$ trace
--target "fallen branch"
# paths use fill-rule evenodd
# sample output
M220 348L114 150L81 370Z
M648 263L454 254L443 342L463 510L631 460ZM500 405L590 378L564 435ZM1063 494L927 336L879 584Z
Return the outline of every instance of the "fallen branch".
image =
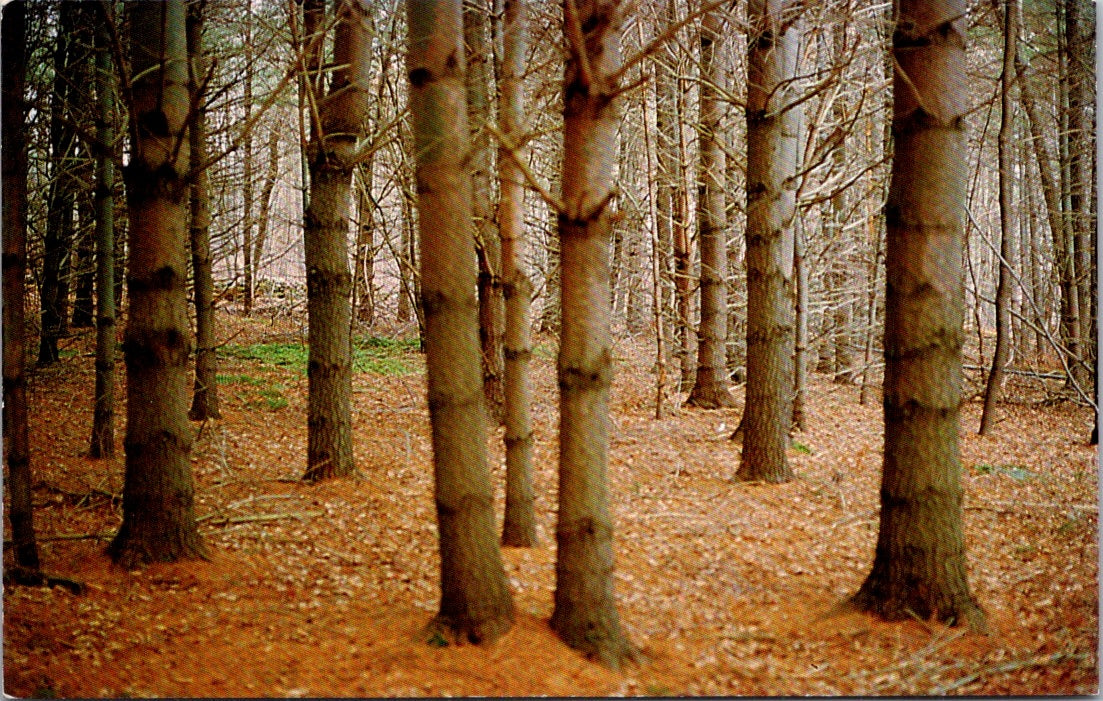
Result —
M60 534L49 536L36 536L36 542L71 541L94 539L111 540L114 536L115 532L106 532L103 533L65 534ZM12 547L13 541L9 540L4 540L3 544L5 548Z
M247 523L258 523L293 518L303 520L324 515L324 511L316 511L288 512L279 512L264 514L245 515L236 517L215 518L213 513L196 519L197 523L210 520L212 526L222 527Z
M1007 662L981 669L949 683L935 687L928 693L933 696L941 696L971 683L984 676L988 676L1010 672L1029 667L1041 667L1059 663L1067 660L1082 661L1088 659L1088 653L1073 653L1059 652L1043 656Z

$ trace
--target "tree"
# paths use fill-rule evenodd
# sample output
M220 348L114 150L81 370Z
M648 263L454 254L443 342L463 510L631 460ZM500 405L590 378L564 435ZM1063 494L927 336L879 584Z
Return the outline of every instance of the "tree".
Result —
M8 471L6 478L10 500L8 510L16 566L34 572L39 570L39 556L34 528L25 362L24 290L26 270L27 186L27 156L24 129L26 111L24 95L26 64L26 4L21 0L5 5L0 22L0 79L2 83L2 183L3 264L3 431L5 454Z
M724 185L725 170L724 137L720 131L722 114L720 94L723 85L722 44L724 27L721 11L714 8L704 14L700 34L701 66L698 189L698 237L701 255L700 296L700 323L698 329L698 361L695 383L685 404L706 409L735 406L735 401L728 390L726 358L727 313L726 279L727 275L726 224Z
M1015 81L1015 65L1017 41L1017 5L1015 0L1003 0L1004 41L1001 83L1001 117L998 138L999 184L999 198L1001 229L1000 257L996 296L996 339L991 368L988 377L979 429L980 435L989 435L995 419L995 407L1002 389L1005 365L1008 361L1010 343L1011 299L1010 261L1012 254L1012 233L1014 214L1012 202L1013 156L1011 143L1014 118L1014 107L1012 86Z
M79 24L80 3L73 0L60 2L60 17L53 59L54 83L50 98L50 136L51 176L48 195L48 216L43 246L44 250L42 280L40 291L41 331L37 364L44 366L59 361L58 341L67 329L69 285L70 249L74 232L74 211L77 187L73 172L77 143L71 106L74 91L69 75L76 62L76 31Z
M794 259L796 200L795 195L799 145L800 112L794 103L801 6L786 0L753 0L748 7L748 20L754 31L748 40L746 261L747 265L747 378L741 467L736 475L742 479L784 483L793 477L786 455L791 418L794 381Z
M475 643L492 641L512 627L514 609L497 538L486 446L486 424L478 327L476 288L477 273L470 174L466 164L470 137L467 117L461 0L407 0L408 38L407 69L416 171L421 254L421 299L424 312L429 404L434 458L434 484L440 549L441 607L431 626L436 632Z
M490 186L491 165L489 135L486 125L490 117L489 89L491 60L485 35L488 16L487 0L467 0L464 4L464 29L467 66L466 80L468 112L471 131L471 155L469 161L472 174L473 211L479 268L479 325L485 393L490 421L501 423L504 419L503 374L503 343L504 309L501 268L502 262L501 243L493 221Z
M131 158L125 172L130 223L129 316L124 347L127 371L127 418L123 521L107 552L125 568L149 562L207 556L207 549L197 530L194 512L194 487L189 456L192 440L187 415L190 341L187 314L186 215L190 155L185 129L190 112L184 0L150 3L137 0L129 3L131 84L130 126Z
M962 268L966 171L965 115L968 107L965 61L966 9L964 0L936 3L919 0L899 0L892 46L895 61L893 133L894 154L889 195L885 211L887 223L884 410L885 432L879 532L872 570L852 600L858 607L894 620L914 616L984 627L984 615L968 589L962 521L961 466L958 441L964 308Z
M318 106L318 117L313 123L308 153L311 185L309 203L304 216L305 259L307 271L309 363L308 368L308 464L304 480L313 481L355 473L351 431L351 279L347 248L352 177L358 158L357 140L362 133L369 92L367 68L370 64L371 39L365 30L364 18L368 10L360 0L342 0L338 4L333 50L334 68L329 94L324 100L318 94L311 101Z
M617 77L621 64L619 40L626 7L620 0L564 0L564 30L568 52L564 86L564 134L561 208L558 217L561 269L561 335L557 368L560 391L560 447L556 574L552 628L571 646L615 669L636 653L621 629L613 592L613 526L607 503L606 469L608 460L609 396L612 374L610 327L609 251L618 131Z
M189 144L195 168L189 194L190 221L189 230L196 322L196 351L194 389L189 416L194 421L220 417L216 376L217 372L216 337L214 308L215 304L210 237L210 207L206 125L207 118L205 77L206 69L202 38L206 0L191 0L187 7L187 38L189 55L192 59L189 70L190 87L194 112L189 129Z
M499 69L499 112L503 141L500 145L498 163L500 183L499 187L498 224L501 241L502 273L505 308L504 361L504 401L506 468L506 493L502 543L507 546L528 547L536 544L533 477L533 432L530 411L532 396L529 361L532 353L530 309L532 285L524 266L525 237L523 174L514 158L523 159L517 139L522 135L524 92L524 65L528 44L528 0L504 0L501 30L503 51Z
M95 240L96 262L96 381L92 428L89 453L92 458L111 458L115 453L114 421L116 314L114 294L115 278L115 229L114 225L115 153L115 91L110 44L111 25L114 21L113 5L100 4L97 13L95 62L96 70L95 81L99 114L96 127L96 180L95 201L96 219Z

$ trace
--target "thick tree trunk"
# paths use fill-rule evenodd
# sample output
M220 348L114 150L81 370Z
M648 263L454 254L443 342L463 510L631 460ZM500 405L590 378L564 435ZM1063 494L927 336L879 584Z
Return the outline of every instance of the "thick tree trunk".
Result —
M26 114L24 95L26 64L26 3L20 0L4 6L0 23L0 79L2 83L2 145L0 152L2 175L3 308L3 435L7 468L6 481L10 499L7 512L10 523L16 566L37 572L40 565L34 528L25 362L24 290L26 271L27 185L27 155L24 129Z
M700 323L698 329L698 356L695 383L685 404L705 409L735 406L735 401L728 389L725 342L727 337L727 219L725 211L724 179L726 171L721 129L722 107L718 88L723 85L722 46L724 27L720 10L715 9L706 13L702 20L700 38L702 79L699 87L700 113L697 217L699 242L701 253L700 295Z
M202 35L205 0L192 0L188 5L188 49L192 60L191 87L196 110L189 129L189 138L193 162L199 167L190 188L190 219L189 234L192 264L194 302L196 318L196 353L194 386L189 418L200 421L220 417L216 377L217 371L214 286L209 232L210 220L209 179L206 167L206 126L205 91L201 83L206 73L206 63L203 53Z
M962 516L961 466L958 441L964 306L962 266L966 152L964 116L968 108L965 57L966 12L964 0L933 5L923 0L900 0L893 43L896 66L894 118L894 158L886 216L888 229L884 404L885 435L879 535L872 570L853 600L857 606L894 620L917 616L984 628L984 614L971 595L967 583Z
M1004 0L1004 42L1003 71L1001 81L1001 118L997 141L999 168L999 198L1001 229L1000 258L995 302L996 326L996 339L991 368L988 376L979 429L979 435L989 435L994 424L996 407L1002 388L1010 346L1011 284L1012 230L1015 218L1012 202L1013 168L1012 136L1014 117L1014 103L1012 99L1012 85L1015 79L1015 62L1017 43L1017 0Z
M351 429L351 273L349 269L347 243L349 227L351 182L356 162L356 141L362 130L369 92L367 82L371 43L363 29L362 16L366 11L359 0L342 0L338 4L333 52L335 65L329 94L324 101L318 95L319 119L313 125L309 152L311 193L304 224L308 301L308 445L306 482L355 474Z
M408 0L409 45L407 58L421 237L421 284L428 372L428 399L432 429L435 488L441 563L441 599L439 612L431 627L454 638L476 643L493 641L512 626L514 610L498 542L486 448L486 423L478 331L476 287L477 268L472 217L470 173L466 164L470 134L468 130L461 0Z
M96 36L96 88L98 104L95 202L96 216L95 244L96 256L96 377L90 456L94 458L113 458L115 451L114 422L116 311L114 302L115 264L114 190L115 186L115 114L114 79L110 43L110 28L114 20L113 6L109 4L98 5Z
M788 0L754 0L748 8L748 18L755 31L748 41L747 172L747 226L746 230L748 285L747 360L746 408L743 417L744 436L739 479L784 482L793 477L787 458L788 436L791 423L794 380L795 307L794 258L795 194L799 144L799 107L790 107L794 92L792 81L796 76L800 27L793 15L800 10Z
M129 310L125 346L127 373L127 419L123 522L108 550L114 561L127 568L155 561L167 561L206 555L207 549L195 526L194 487L189 456L192 438L187 416L190 341L187 315L186 204L188 185L184 180L190 164L189 145L183 134L190 106L184 0L168 0L158 3L128 2L131 31L131 68L133 72L131 126L132 154L126 173L130 223Z
M516 143L523 134L523 118L525 57L528 45L528 0L504 0L501 28L503 52L499 70L500 120L502 133L511 142L500 145L498 161L500 184L498 214L505 302L504 379L506 471L505 509L502 536L503 546L530 547L536 545L533 475L533 432L530 411L532 396L529 365L532 352L530 309L532 286L525 268L524 182L522 173L507 150L513 146L518 148L516 156L524 158Z
M613 592L613 522L609 513L606 480L609 437L609 393L613 371L610 326L610 275L609 252L619 116L615 102L617 86L609 77L620 68L620 32L626 10L618 0L564 1L564 27L568 49L565 88L562 201L566 209L559 214L561 269L561 333L558 366L560 394L560 449L556 576L552 628L571 646L615 669L636 653L622 632Z

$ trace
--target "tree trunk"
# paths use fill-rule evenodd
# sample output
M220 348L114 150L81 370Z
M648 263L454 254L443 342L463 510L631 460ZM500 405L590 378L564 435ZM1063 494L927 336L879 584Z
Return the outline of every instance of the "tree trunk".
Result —
M355 474L351 428L351 277L347 253L349 225L351 180L356 163L356 142L362 131L367 110L371 39L363 29L363 14L367 12L359 0L341 0L338 4L333 50L335 66L328 97L314 96L319 108L319 119L313 123L309 154L311 191L310 204L304 216L305 262L307 271L309 360L308 367L308 456L304 480L313 481Z
M473 213L478 266L479 329L482 358L484 390L489 418L494 424L501 424L504 418L503 377L503 350L504 306L501 271L502 257L500 240L494 224L490 193L491 153L489 135L486 125L490 118L490 107L488 95L490 76L490 58L486 32L490 12L486 0L464 0L464 29L467 64L466 83L468 114L471 131L471 152L468 163L472 174Z
M261 269L261 261L264 253L268 231L271 219L270 214L273 192L280 174L279 169L280 160L279 143L280 130L274 127L269 130L267 145L268 159L258 205L257 227L253 241L252 258L254 271L258 273Z
M1015 217L1012 204L1013 168L1012 134L1014 125L1014 103L1012 98L1017 42L1017 0L1003 0L1004 40L1003 70L1001 80L1001 120L997 139L999 170L999 198L1001 229L1000 257L995 302L996 324L996 339L991 368L988 376L979 429L979 435L989 435L994 424L996 407L1004 380L1004 370L1007 363L1010 343L1011 285L1012 230Z
M242 233L243 281L244 285L242 311L245 316L249 316L252 311L256 286L253 252L254 171L253 162L253 130L250 128L245 135L242 145L242 180L241 184L242 202ZM244 73L241 78L243 85L242 122L248 125L252 117L254 72L254 61L251 0L246 0L240 10L244 15L242 19L245 34L243 38L244 56Z
M500 185L498 214L505 302L504 371L506 482L502 545L527 548L536 545L533 475L533 432L530 411L532 396L529 365L532 352L530 309L532 286L525 268L524 179L508 150L514 146L518 158L524 158L517 141L524 134L523 121L525 57L528 49L528 0L504 0L501 28L503 52L499 72L499 90L501 131L509 142L500 144L498 162Z
M615 100L618 87L610 78L621 66L619 39L626 10L618 0L564 1L564 27L568 52L565 80L562 201L566 209L559 214L561 269L561 331L558 367L560 394L560 449L556 581L551 626L567 644L615 669L636 653L622 632L613 592L613 523L608 509L606 470L608 458L609 394L613 370L610 331L610 276L609 253L619 117Z
M1034 149L1053 246L1059 293L1059 336L1067 353L1070 367L1075 364L1079 355L1078 321L1072 250L1063 217L1059 178L1055 176L1043 129L1045 121L1035 100L1034 87L1029 78L1028 64L1020 58L1016 58L1020 88L1020 98L1030 126L1030 140Z
M742 479L784 483L793 477L787 458L788 435L792 417L792 396L794 385L794 244L795 194L799 144L799 107L792 107L800 34L799 20L792 16L800 10L787 0L754 0L748 8L748 18L755 31L748 41L747 172L747 223L746 234L748 281L747 376L742 459L737 476Z
M206 556L207 549L195 526L194 487L189 456L192 440L187 415L188 364L190 347L186 291L186 199L189 185L184 181L190 162L189 145L183 134L190 108L184 0L167 0L157 3L137 1L127 3L131 32L130 62L133 73L131 117L132 156L126 172L130 227L129 308L125 347L127 374L127 403L126 458L122 525L107 551L118 564L130 568L149 562Z
M476 291L477 269L472 216L471 178L466 162L470 136L467 118L461 0L408 0L408 68L421 238L421 286L424 311L428 378L428 400L432 429L435 486L441 565L441 599L439 612L431 627L460 641L491 642L511 628L515 611L498 543L486 449L486 424L480 355Z
M25 364L24 292L26 269L27 189L27 155L24 128L26 116L24 93L26 66L26 3L17 0L4 7L0 27L0 79L2 83L2 148L0 152L2 162L3 314L3 433L7 467L6 479L10 500L7 513L11 526L15 565L37 573L40 565L33 520L32 489Z
M852 601L859 607L890 619L929 618L984 628L984 614L972 596L967 583L962 518L961 466L958 441L964 306L962 272L964 201L966 177L965 113L968 109L965 50L966 16L964 0L932 4L923 0L900 0L892 50L897 64L894 86L894 157L886 216L888 231L884 403L885 436L879 535L872 570Z
M189 418L199 421L220 417L216 376L217 370L214 286L210 245L210 219L209 180L206 162L206 127L205 90L201 82L206 74L206 61L203 53L202 32L206 0L193 0L188 3L187 35L189 54L192 58L191 89L196 109L188 132L193 162L199 167L190 188L190 219L189 236L191 247L194 303L196 318L196 353L193 395Z
M721 128L722 111L719 90L723 83L722 46L724 27L720 9L713 9L704 15L700 32L701 68L701 82L699 86L699 152L697 212L698 236L701 254L700 295L700 323L698 329L698 354L696 378L685 405L709 409L735 406L735 401L728 389L726 358L727 317L727 219L725 211L724 179L726 171Z
M77 140L73 127L71 103L72 92L69 74L72 60L74 36L78 21L79 3L74 0L60 2L60 16L54 56L54 85L50 97L50 183L48 191L48 215L44 240L42 280L40 291L41 332L37 365L44 366L59 361L58 341L66 332L69 288L70 251L74 230L73 221L76 185L72 172Z
M95 239L96 261L96 377L93 422L90 444L90 456L94 458L109 458L115 455L114 421L116 313L114 301L115 265L114 191L115 187L115 91L111 49L111 27L114 22L114 5L100 4L96 13L96 89L99 113L96 136L96 183L95 198L96 220Z

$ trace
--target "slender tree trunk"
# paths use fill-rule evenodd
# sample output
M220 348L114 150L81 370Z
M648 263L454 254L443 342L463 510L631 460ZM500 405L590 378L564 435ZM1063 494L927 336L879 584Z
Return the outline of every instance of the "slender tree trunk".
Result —
M1033 146L1041 184L1041 188L1053 244L1054 258L1056 264L1059 295L1059 335L1069 358L1069 365L1075 364L1079 355L1078 320L1072 254L1062 212L1061 194L1059 178L1055 176L1043 129L1044 118L1036 102L1033 83L1029 78L1028 64L1017 57L1021 101L1030 127L1030 140Z
M748 40L748 107L747 226L746 231L748 284L747 363L746 407L742 421L744 429L741 465L737 474L740 479L785 482L793 477L786 453L792 416L792 396L794 385L794 221L796 214L795 192L799 150L799 107L790 107L794 92L791 81L796 77L800 24L793 16L798 10L789 0L754 0L748 8L748 18L755 32Z
M693 252L689 229L688 188L686 184L687 152L683 124L686 114L685 99L686 81L679 79L675 97L675 106L677 137L677 153L678 167L675 174L678 180L674 194L674 219L673 242L677 307L678 352L680 359L680 391L690 391L694 383L692 316L693 316L692 283Z
M701 254L700 297L700 324L698 328L698 360L694 385L686 402L687 406L711 409L735 406L735 401L728 389L725 342L727 337L727 219L725 211L724 179L726 171L721 128L722 111L719 90L723 83L722 47L724 24L720 9L713 9L703 16L700 37L701 58L699 155L697 212L698 236Z
M991 368L988 377L979 429L979 435L989 435L994 425L996 407L1002 388L1010 346L1011 276L1009 267L1012 255L1012 230L1014 225L1013 196L1013 164L1012 135L1014 124L1014 107L1012 85L1015 79L1015 60L1017 44L1017 0L1003 0L1004 36L1003 69L1001 81L1001 119L997 141L999 168L999 198L1001 229L1000 257L995 302L996 324L996 339Z
M966 172L965 114L968 109L965 50L966 24L965 0L953 0L934 5L924 0L899 0L893 42L896 73L894 84L894 156L889 197L885 210L888 230L884 403L885 437L879 533L872 570L852 601L859 607L890 619L931 618L985 628L984 614L972 596L967 582L962 516L961 466L958 441L964 309L962 266Z
M40 290L41 332L37 365L44 366L59 361L58 341L66 333L69 290L70 251L74 230L73 222L76 185L72 172L76 146L71 107L72 90L69 83L70 64L75 51L72 46L78 20L79 3L74 0L60 2L60 17L53 60L55 77L53 89L50 96L50 183L48 191L48 215L43 246L44 251L42 277Z
M1095 301L1091 295L1091 280L1095 271L1091 234L1094 229L1089 202L1091 191L1091 155L1094 151L1094 129L1088 120L1088 110L1094 110L1094 100L1091 94L1090 84L1094 79L1091 45L1094 38L1094 22L1086 22L1083 17L1092 4L1079 0L1066 2L1065 25L1068 73L1068 201L1076 274L1076 291L1079 313L1079 334L1082 362L1073 367L1081 386L1091 397L1094 360L1094 340L1092 334L1092 311Z
M489 87L491 70L489 48L486 33L490 13L487 0L464 0L464 29L467 64L466 83L468 112L471 131L471 152L468 163L472 173L473 211L479 270L478 286L480 343L482 351L483 380L489 420L500 425L504 419L503 374L503 351L504 305L501 269L502 262L501 243L495 226L491 204L491 148L486 124L490 118Z
M276 128L271 128L268 135L267 146L268 159L258 205L257 227L253 242L253 249L252 258L254 271L259 273L264 252L271 219L270 212L273 194L279 175L280 154L279 147L280 130Z
M118 564L130 568L144 563L206 556L207 549L197 530L194 511L194 487L189 456L192 440L187 414L188 359L190 350L186 290L186 204L188 185L184 179L190 164L189 145L184 133L190 105L184 1L178 0L150 3L137 0L127 3L131 32L130 62L133 75L131 117L132 156L125 172L130 220L129 312L125 346L127 373L127 405L126 458L122 525L107 550Z
M374 159L370 158L360 168L360 186L358 190L358 204L357 241L355 282L356 316L357 320L369 328L375 323L375 292L374 271L375 237L374 203L372 193L374 177Z
M115 265L114 191L115 187L115 88L110 42L111 27L115 20L113 4L101 4L97 6L96 49L95 60L98 109L96 140L96 183L95 198L96 220L95 240L96 256L96 377L93 422L90 444L90 456L94 458L109 458L115 455L114 421L116 313L114 301Z
M441 607L432 627L457 639L476 643L493 641L512 626L514 610L497 538L486 446L486 421L479 345L476 288L477 273L470 173L465 162L469 149L461 0L408 0L407 5L409 39L407 59L421 235L421 282L425 321L429 404L434 455L434 472L441 564Z
M807 386L809 351L809 305L810 301L808 264L806 258L806 245L802 222L798 219L794 224L794 279L796 287L794 362L794 377L792 411L792 426L794 431L804 431L806 418L805 405Z
M305 259L307 272L309 361L308 370L308 446L306 482L354 474L355 466L352 448L351 395L352 356L351 339L351 277L347 253L349 225L351 184L357 156L356 147L367 111L371 42L361 22L366 11L360 0L342 0L338 3L333 52L334 65L329 94L324 101L316 94L314 102L319 105L319 118L313 125L309 154L311 190L310 205L304 215Z
M507 546L528 547L536 545L533 475L533 432L530 411L532 396L529 365L532 352L530 309L532 285L525 268L524 177L508 152L512 146L518 159L525 158L517 142L524 134L523 119L525 58L528 48L528 0L504 0L501 28L503 52L499 70L500 121L502 134L511 142L500 144L498 162L500 185L498 215L505 297L504 376L506 473L506 493L502 543Z
M255 286L255 261L253 257L254 168L253 163L253 134L251 129L246 133L242 147L242 180L241 184L242 206L242 232L243 280L244 285L242 313L246 316L250 316L254 304ZM253 102L254 64L252 5L252 0L246 0L242 8L244 29L244 73L241 77L244 89L242 121L248 124L252 117Z
M26 269L27 187L27 155L24 128L26 116L24 93L26 66L26 2L17 0L5 6L0 19L0 79L2 83L2 147L0 153L2 168L3 313L3 433L7 472L6 481L10 499L6 514L10 522L15 565L37 573L40 565L34 527L27 399L26 395L24 293Z
M188 42L189 54L192 58L191 87L195 112L189 130L190 147L194 163L199 167L190 188L190 219L189 234L192 264L194 302L196 317L196 350L194 386L189 418L199 421L220 417L216 377L217 371L214 285L209 231L210 221L209 177L205 166L206 156L206 94L201 82L206 74L206 63L202 41L204 14L207 0L192 0L188 5Z
M560 395L560 449L556 576L552 628L570 645L614 669L635 656L635 650L623 634L615 604L613 586L613 523L608 507L606 472L608 456L609 392L613 373L610 331L610 275L609 252L619 116L615 100L618 86L609 79L620 67L620 32L626 10L618 0L564 0L564 27L568 52L565 80L562 201L566 209L559 214L561 269L561 332L558 368Z

